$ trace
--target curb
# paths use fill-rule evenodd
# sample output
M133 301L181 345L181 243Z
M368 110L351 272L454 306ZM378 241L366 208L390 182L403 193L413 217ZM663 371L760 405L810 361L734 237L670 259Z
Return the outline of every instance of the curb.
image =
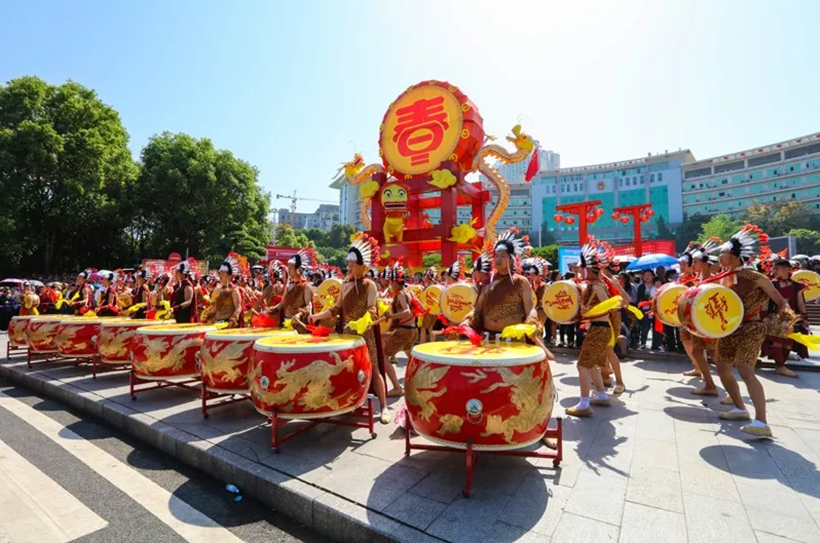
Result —
M0 363L0 377L47 397L73 407L79 411L101 420L194 468L224 483L232 483L241 488L244 493L324 536L343 543L437 542L442 541L411 526L275 469L252 461L210 442L120 404L56 379L41 374L18 369Z

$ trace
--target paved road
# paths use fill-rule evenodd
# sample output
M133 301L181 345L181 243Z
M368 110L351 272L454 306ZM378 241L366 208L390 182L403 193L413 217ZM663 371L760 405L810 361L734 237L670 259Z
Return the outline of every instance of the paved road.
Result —
M93 419L79 416L63 405L37 396L0 380L0 543L102 542L255 542L319 542L325 539L248 497L236 504L220 483L160 452Z

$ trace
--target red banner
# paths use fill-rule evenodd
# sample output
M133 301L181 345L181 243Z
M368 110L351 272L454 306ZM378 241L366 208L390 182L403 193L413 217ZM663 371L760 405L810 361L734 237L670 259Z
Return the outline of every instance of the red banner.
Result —
M647 240L642 242L642 250L644 255L649 254L662 254L672 256L676 256L675 246L675 242L670 240ZM625 245L613 245L616 256L634 256L635 251L634 244L629 244Z
M270 246L266 247L267 257L261 260L260 264L264 265L273 260L277 260L284 264L286 264L288 260L300 250L300 248L280 247Z

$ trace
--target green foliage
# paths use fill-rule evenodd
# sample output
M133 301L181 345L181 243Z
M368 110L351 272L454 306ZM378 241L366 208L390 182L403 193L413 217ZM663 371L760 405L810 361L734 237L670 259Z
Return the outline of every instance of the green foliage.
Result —
M422 263L425 268L428 268L434 266L441 266L441 253L428 253L423 256Z
M702 214L695 214L693 215L684 215L684 219L682 223L676 230L674 239L677 251L681 253L684 251L689 243L700 238L702 226L710 219Z
M820 254L820 232L814 230L804 229L791 229L788 234L796 237L797 252L811 256L813 255Z
M325 263L342 268L346 267L347 248L337 248L326 246L317 248L317 254L320 260Z
M803 229L816 230L820 229L820 217L799 200L785 203L779 203L775 202L750 205L744 212L743 221L757 225L772 237L782 236L794 229Z
M657 231L653 239L668 240L674 240L675 236L674 232L669 228L668 224L663 216L659 215L656 219L656 223Z
M697 241L704 242L710 237L717 237L724 241L727 240L741 228L743 222L738 219L735 219L725 214L719 214L710 219L701 226L701 232Z
M558 245L554 244L546 246L533 248L531 252L532 256L537 256L541 257L545 259L551 263L553 267L557 266L558 260Z
M297 248L310 247L315 248L315 243L311 240L309 240L304 230L294 230L288 223L279 223L276 228L276 245L280 247Z
M351 225L334 225L326 235L326 241L328 246L340 249L346 249L350 246L351 238L356 232L355 228Z

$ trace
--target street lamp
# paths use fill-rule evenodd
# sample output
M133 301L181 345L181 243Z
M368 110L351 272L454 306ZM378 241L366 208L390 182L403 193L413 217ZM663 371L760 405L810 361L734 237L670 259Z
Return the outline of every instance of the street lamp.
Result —
M634 235L635 240L634 244L635 250L635 257L642 257L642 246L641 223L649 221L654 214L651 203L647 203L631 206L627 206L615 208L611 216L613 220L619 220L625 225L629 223L630 219L633 221Z
M559 223L563 222L571 227L574 224L577 216L579 232L579 246L583 246L586 242L588 237L588 225L596 222L599 217L603 215L604 210L598 206L602 203L600 200L588 201L562 205L556 207L556 213L552 218Z

